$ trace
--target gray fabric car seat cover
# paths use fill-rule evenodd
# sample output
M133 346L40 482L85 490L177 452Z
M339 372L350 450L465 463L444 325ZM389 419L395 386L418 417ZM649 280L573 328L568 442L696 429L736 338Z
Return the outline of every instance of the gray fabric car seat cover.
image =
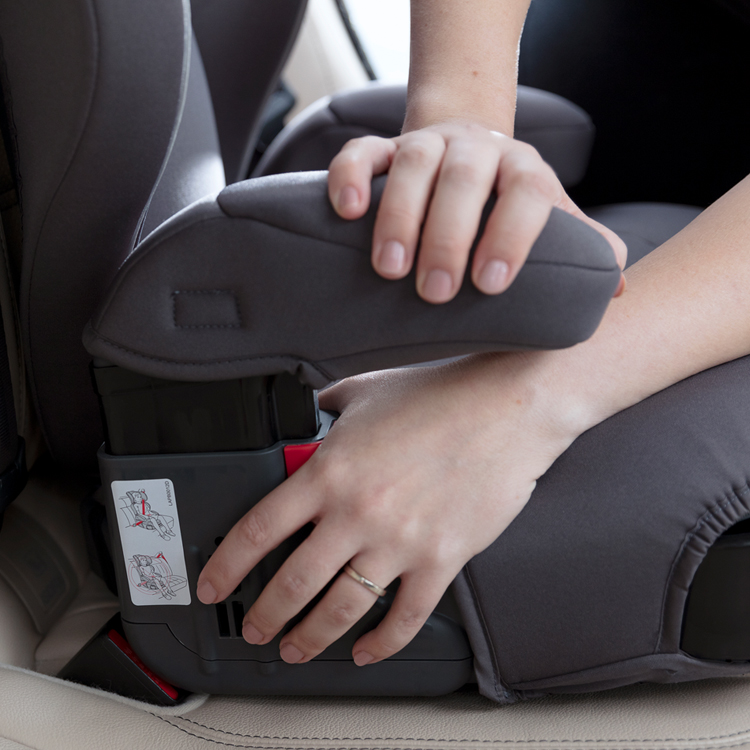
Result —
M180 380L217 380L295 371L314 388L355 373L479 351L570 346L593 333L621 277L611 249L602 236L586 224L555 208L512 288L502 295L483 296L466 277L457 298L445 305L434 306L417 297L413 272L400 282L385 281L372 270L370 260L372 229L385 178L375 179L371 209L361 221L345 221L336 215L328 199L325 172L273 176L236 184L184 210L149 236L123 267L108 298L85 331L84 340L91 354L147 375Z
M232 182L246 178L261 122L263 106L274 88L296 38L308 0L191 0L193 28L202 54L214 108L227 180Z
M501 703L550 692L574 692L609 688L640 681L667 682L750 673L750 663L697 660L679 650L685 599L696 570L712 543L733 524L750 515L750 457L750 401L746 395L750 369L750 356L689 378L612 417L580 437L540 480L528 504L502 536L468 564L457 583L459 599L477 660L480 691Z
M207 194L221 190L225 185L224 170L210 93L200 52L193 36L184 106L171 150L163 171L149 203L146 216L139 234L143 238L174 214Z
M92 462L102 437L98 409L87 374L90 359L80 343L80 332L121 261L129 254L138 224L168 152L182 103L189 41L189 8L180 0L155 3L145 0L34 1L21 3L4 0L0 5L0 34L3 43L4 93L13 144L23 219L23 262L20 293L21 323L25 339L26 362L41 426L55 458L66 463Z

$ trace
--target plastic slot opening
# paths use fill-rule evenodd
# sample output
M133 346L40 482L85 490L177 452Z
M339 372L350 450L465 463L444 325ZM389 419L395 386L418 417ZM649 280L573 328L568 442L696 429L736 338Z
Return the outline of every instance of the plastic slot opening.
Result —
M231 602L236 636L240 639L242 636L242 630L244 615L244 608L242 602L236 600Z
M222 602L215 605L217 616L219 635L222 638L227 638L231 637L229 623L229 619L226 604Z

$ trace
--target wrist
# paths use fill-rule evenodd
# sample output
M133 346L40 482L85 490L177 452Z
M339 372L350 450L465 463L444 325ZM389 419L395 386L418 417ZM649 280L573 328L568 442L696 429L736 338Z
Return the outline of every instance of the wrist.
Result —
M432 86L425 84L415 87L410 86L403 132L408 132L448 122L471 122L512 137L515 117L516 95L515 86L507 91L497 91L494 96L489 96L486 92L472 91L470 87L451 86L442 81L439 85ZM412 93L412 88L417 89L419 93Z
M503 430L513 427L535 450L544 450L550 463L566 450L577 437L591 427L593 417L589 402L578 398L577 394L560 375L555 356L558 352L534 351L476 355L463 360L456 365L471 372L470 376L460 370L458 380L464 388L468 385L478 412L491 412L491 422L503 425Z
M503 401L507 399L509 389L518 408L522 421L532 433L542 437L551 445L558 446L558 456L579 436L620 409L613 405L611 392L606 383L597 381L595 369L581 345L569 349L550 351L518 352L492 355L478 355L491 361L490 388L497 394L497 383L502 383ZM489 403L492 396L486 395Z

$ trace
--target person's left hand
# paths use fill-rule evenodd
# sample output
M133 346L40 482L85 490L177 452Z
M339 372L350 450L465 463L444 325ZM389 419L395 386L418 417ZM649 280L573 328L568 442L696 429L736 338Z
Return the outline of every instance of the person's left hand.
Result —
M476 288L487 294L498 294L508 288L524 264L530 250L548 220L552 207L560 208L595 228L610 244L622 269L628 252L625 244L615 233L589 217L570 199L554 172L533 147L470 121L448 121L410 131L394 138L367 136L348 141L329 166L329 199L340 216L347 219L359 219L368 208L371 199L370 186L373 175L389 173L374 227L372 246L372 266L383 278L403 279L415 264L417 293L428 302L443 303L453 298L460 288L486 201L494 189L498 196L471 263L471 277ZM621 294L623 281L614 296Z
M333 579L337 579L312 611L281 640L281 657L289 663L306 663L346 632L376 602L376 595L340 571L350 561L354 570L385 589L396 577L402 580L390 611L378 627L357 640L352 652L357 665L377 662L399 651L415 636L463 565L497 538L527 502L538 478L577 435L548 396L550 389L537 372L545 354L480 355L440 367L393 370L348 379L320 394L320 405L341 415L317 452L301 469L256 505L232 529L201 572L196 595L206 605L224 599L264 556L296 531L312 521L316 528L285 562L244 617L243 637L252 644L266 644Z

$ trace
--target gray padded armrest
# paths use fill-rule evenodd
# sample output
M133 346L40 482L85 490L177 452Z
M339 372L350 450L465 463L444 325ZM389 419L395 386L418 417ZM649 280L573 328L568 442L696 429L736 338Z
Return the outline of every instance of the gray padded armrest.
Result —
M374 83L369 86L322 99L309 107L291 122L270 145L254 171L254 177L285 172L325 169L347 140L370 134L392 137L400 134L406 111L406 86ZM563 97L534 88L519 86L515 122L515 137L519 140L531 144L552 167L564 187L572 187L582 180L587 169L595 134L594 126L587 112Z
M369 265L373 222L385 178L373 182L374 204L363 219L353 222L341 220L329 205L325 173L302 173L240 182L182 211L149 236L121 268L107 298L84 332L84 343L91 354L143 374L175 380L218 380L287 371L297 373L314 388L355 373L481 351L567 347L593 334L621 276L608 243L591 227L556 209L513 285L505 294L489 297L478 292L467 277L457 297L445 305L433 306L417 297L413 272L404 280L390 282L379 277Z

